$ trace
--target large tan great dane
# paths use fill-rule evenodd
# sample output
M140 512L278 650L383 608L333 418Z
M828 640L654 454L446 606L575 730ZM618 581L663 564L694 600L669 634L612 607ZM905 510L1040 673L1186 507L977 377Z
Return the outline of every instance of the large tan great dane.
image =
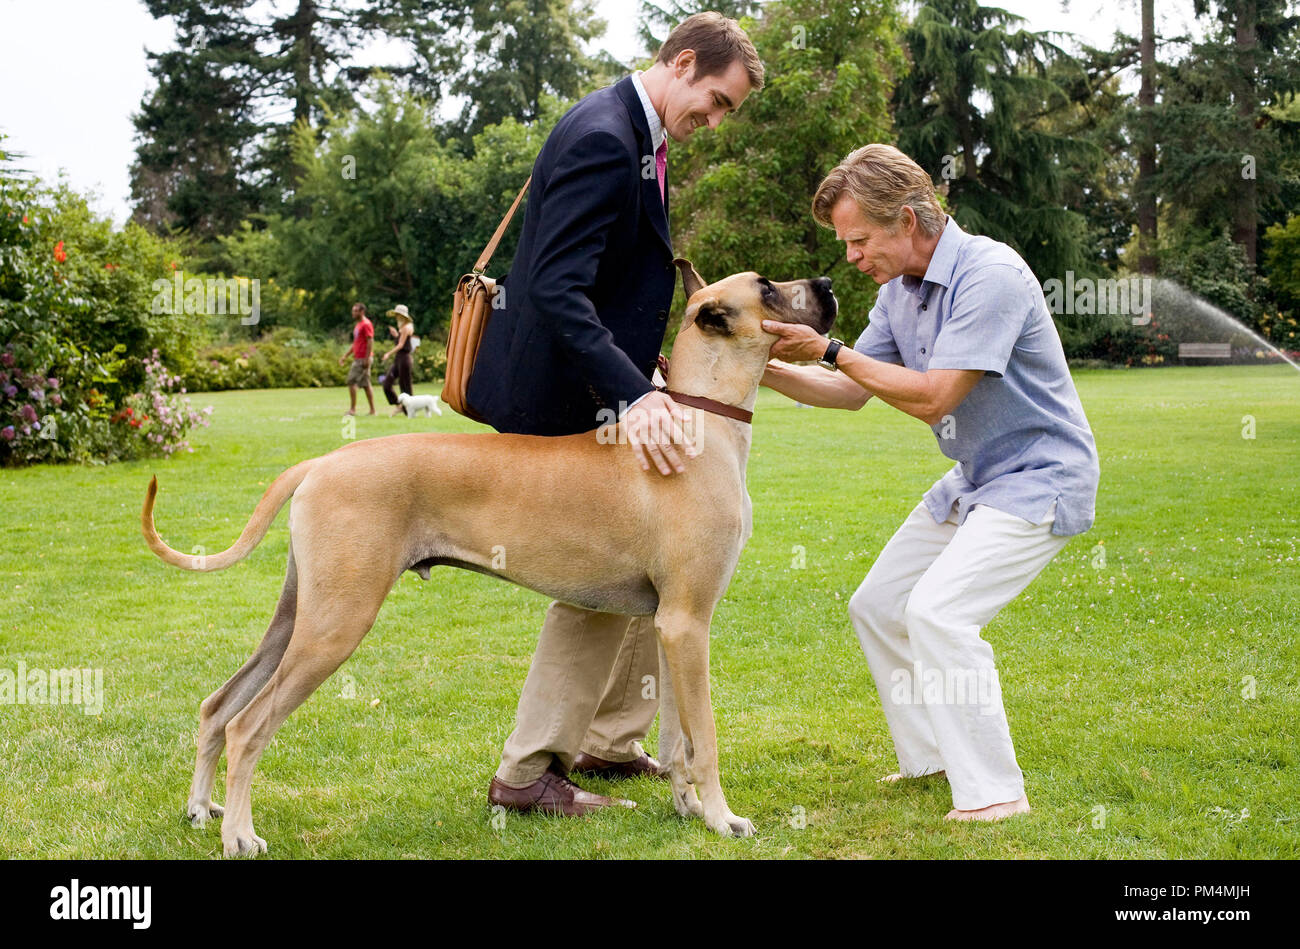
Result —
M674 804L679 814L699 816L720 835L750 836L754 825L730 811L721 788L709 679L709 625L751 530L751 506L744 479L752 432L747 422L685 407L699 454L671 478L642 470L633 452L616 437L425 433L397 435L354 443L286 470L268 488L234 546L218 554L198 558L172 549L161 540L152 521L157 479L150 482L142 514L144 539L159 559L186 570L221 571L250 554L291 495L290 546L285 583L268 631L248 662L201 704L197 761L185 814L196 825L223 814L223 853L255 855L268 847L252 827L251 784L255 765L276 730L350 655L373 624L383 601L403 571L414 570L427 580L432 565L451 565L487 573L587 609L655 617L662 671L660 757L669 767ZM751 410L774 337L761 328L763 318L808 324L825 334L837 313L828 278L773 283L751 271L706 286L688 262L678 260L689 301L668 374L668 389ZM225 809L211 801L215 770L224 745L227 757Z

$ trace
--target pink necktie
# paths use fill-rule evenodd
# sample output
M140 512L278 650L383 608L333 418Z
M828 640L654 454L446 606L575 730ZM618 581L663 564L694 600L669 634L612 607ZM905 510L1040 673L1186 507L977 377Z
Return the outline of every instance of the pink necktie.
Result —
M656 168L656 172L662 201L666 203L665 194L666 161L667 145L667 136L665 135L664 140L655 152Z

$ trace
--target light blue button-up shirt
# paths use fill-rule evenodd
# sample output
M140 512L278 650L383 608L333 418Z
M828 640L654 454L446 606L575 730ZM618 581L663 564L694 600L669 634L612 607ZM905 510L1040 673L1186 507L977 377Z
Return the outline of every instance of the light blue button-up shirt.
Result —
M986 373L951 415L933 426L941 453L958 463L924 495L927 508L938 524L947 519L956 501L961 524L974 504L983 504L1037 524L1045 520L1054 502L1058 503L1052 532L1061 536L1081 533L1093 526L1099 469L1095 442L1068 369L1060 339L1038 283L1029 267L1009 246L982 236L967 235L950 216L922 280L905 274L884 284L854 350L873 358L923 372L929 369L980 369Z

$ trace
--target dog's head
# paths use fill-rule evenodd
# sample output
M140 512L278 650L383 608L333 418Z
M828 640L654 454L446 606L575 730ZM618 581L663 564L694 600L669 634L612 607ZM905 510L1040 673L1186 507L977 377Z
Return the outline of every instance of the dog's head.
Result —
M676 365L680 352L694 362L705 353L715 379L719 374L716 367L725 366L727 396L712 396L736 404L751 401L772 347L779 337L762 329L763 320L810 325L818 334L827 334L836 318L838 306L828 277L776 282L754 272L739 273L707 285L689 261L679 257L675 262L681 274L688 303L672 359Z
M679 258L674 261L681 272L687 303L683 326L697 325L702 332L743 337L762 335L769 349L779 337L763 331L761 323L764 319L812 326L819 334L827 334L836 317L838 305L833 293L831 280L827 277L780 282L775 282L755 272L739 273L707 286L688 259Z
M397 396L399 403L404 404L412 397L410 395L404 392L399 392Z

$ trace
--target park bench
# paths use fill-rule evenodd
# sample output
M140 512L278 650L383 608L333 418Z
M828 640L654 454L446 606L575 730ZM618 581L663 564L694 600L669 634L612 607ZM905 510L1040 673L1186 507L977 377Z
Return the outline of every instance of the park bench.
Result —
M1178 347L1178 358L1183 359L1231 359L1231 344L1226 343L1180 343Z

